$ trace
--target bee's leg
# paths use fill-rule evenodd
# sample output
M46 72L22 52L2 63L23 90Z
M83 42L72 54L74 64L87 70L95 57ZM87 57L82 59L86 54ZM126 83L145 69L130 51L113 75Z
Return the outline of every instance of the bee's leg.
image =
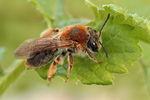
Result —
M51 81L51 80L53 77L57 69L57 65L55 64L58 64L60 59L59 60L60 56L57 56L56 58L52 63L48 72L48 81L52 82Z
M60 56L59 54L52 63L48 72L48 81L51 82L51 80L53 77L57 69L57 65L55 64L59 64L61 61L62 63L67 52L65 51L63 51Z
M73 57L71 53L69 53L68 56L68 63L69 63L67 75L68 75L66 80L64 81L67 82L70 76L71 71L73 66L73 61L74 63L73 58Z
M40 38L51 36L49 35L55 30L53 29L48 29L44 30L40 35Z
M29 68L34 68L34 66L31 66L27 61L27 59L25 59L25 65Z
M57 27L55 30L51 28L52 29L47 29L43 31L40 35L40 38L47 37L51 35L51 33L55 32L59 32L59 29Z
M85 49L86 52L90 59L91 59L95 62L99 64L100 63L104 63L102 62L98 62L97 60L92 53L93 52L91 52L87 49Z

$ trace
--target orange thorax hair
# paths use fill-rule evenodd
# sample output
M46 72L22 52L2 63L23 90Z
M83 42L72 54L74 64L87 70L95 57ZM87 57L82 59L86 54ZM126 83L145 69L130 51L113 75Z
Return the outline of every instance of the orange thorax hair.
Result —
M87 36L86 31L87 33L87 28L81 25L75 25L77 26L65 27L67 28L63 30L61 35L61 39L68 39L79 42L82 46L86 44Z

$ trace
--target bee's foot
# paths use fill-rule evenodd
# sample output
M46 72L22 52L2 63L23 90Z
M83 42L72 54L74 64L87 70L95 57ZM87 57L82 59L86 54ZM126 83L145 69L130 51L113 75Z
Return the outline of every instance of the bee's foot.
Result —
M102 62L98 62L98 64L104 63Z
M69 77L64 81L67 82L69 78Z
M48 86L50 86L51 82L51 78L48 78L48 82L49 80Z

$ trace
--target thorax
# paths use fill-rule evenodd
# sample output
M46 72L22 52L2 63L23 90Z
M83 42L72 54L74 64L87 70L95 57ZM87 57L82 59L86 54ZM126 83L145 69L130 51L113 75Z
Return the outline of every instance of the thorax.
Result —
M75 25L77 26L68 27L62 31L62 33L60 37L62 38L60 39L65 39L68 40L66 39L72 40L78 42L82 45L85 45L87 40L87 31L86 27L85 27L81 25Z

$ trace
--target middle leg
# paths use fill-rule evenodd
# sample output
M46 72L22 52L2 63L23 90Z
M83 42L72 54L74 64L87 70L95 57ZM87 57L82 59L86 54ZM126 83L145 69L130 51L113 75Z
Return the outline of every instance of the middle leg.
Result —
M67 75L68 75L66 80L64 81L67 82L70 76L71 71L73 66L73 61L74 63L73 58L73 57L71 53L69 53L68 56L68 63L69 63Z

